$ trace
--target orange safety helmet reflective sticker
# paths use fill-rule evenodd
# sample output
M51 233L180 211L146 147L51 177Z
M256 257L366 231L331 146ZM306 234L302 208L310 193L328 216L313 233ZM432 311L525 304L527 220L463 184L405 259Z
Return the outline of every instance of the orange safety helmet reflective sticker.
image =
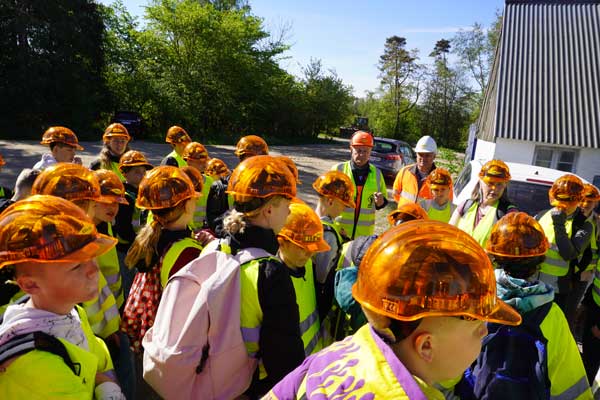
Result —
M211 158L208 162L207 167L205 171L206 174L212 177L216 175L223 177L229 175L231 172L223 160L216 158Z
M491 160L482 166L478 177L486 183L499 183L506 182L510 181L511 177L510 173L509 168L502 160Z
M55 262L82 262L93 259L103 254L116 245L117 239L99 233L90 218L78 207L69 201L58 197L46 195L34 195L10 205L0 216L0 268L26 262L50 263Z
M83 200L91 200L106 203L113 203L114 199L102 195L98 180L92 171L81 165L70 163L58 163L43 170L33 183L31 194L51 195L63 198L70 201Z
M129 135L128 131L125 126L119 123L111 123L105 130L102 138L105 143L109 141L110 138L117 137L121 137L125 139L129 142L131 140L131 136Z
M452 179L451 175L448 170L443 168L439 167L435 169L428 175L427 180L431 189L446 188L452 186Z
M136 202L137 208L151 210L168 208L177 206L181 202L193 197L199 197L202 193L197 193L190 178L181 169L171 166L159 166L146 173L139 186L138 195Z
M247 158L236 167L231 176L229 181L228 188L226 192L233 195L235 202L244 203L248 201L252 198L265 198L276 195L280 195L288 198L292 198L296 196L296 186L295 179L286 164L275 157L264 155Z
M355 197L355 189L350 177L340 171L335 170L333 171L329 171L317 177L312 186L321 195L327 197L336 199L340 201L349 208L355 208L354 195Z
M123 168L133 167L140 166L144 166L147 170L154 168L147 160L143 153L139 151L134 150L130 150L123 154L120 159L119 164L119 169L123 174Z
M93 172L97 179L100 185L101 194L106 198L112 198L114 202L122 204L129 204L125 197L125 189L123 184L118 176L111 170L100 169Z
M187 144L182 154L182 158L185 160L192 159L196 159L196 160L209 158L209 156L205 146L197 142L191 142Z
M0 153L0 167L6 165L6 163L2 155Z
M550 204L554 207L569 207L578 204L583 199L584 185L582 181L577 176L570 174L566 174L557 179L553 184L549 191L549 196Z
M378 314L402 321L412 321L427 317L448 316L465 316L491 322L518 326L522 319L517 311L497 297L494 269L486 253L470 235L455 227L439 221L423 221L411 221L389 229L372 243L360 264L357 280L352 289L353 297L364 307Z
M404 203L400 205L399 204L398 208L390 213L387 218L390 225L392 226L396 225L399 221L406 222L413 220L428 220L429 218L427 213L419 204L415 203Z
M54 126L47 129L44 133L40 144L47 145L54 143L62 143L73 147L77 150L84 150L84 148L79 145L78 139L74 132L68 128L60 126Z
M582 202L585 201L600 201L600 191L594 185L587 183L584 186Z
M531 257L544 255L549 248L549 244L543 229L540 225L534 218L523 212L513 212L505 215L495 224L491 231L489 239L486 244L486 251L490 254L506 257Z
M299 178L299 172L297 167L295 163L290 157L284 156L275 156L286 165L294 177L297 185L302 184L302 183Z
M238 142L234 154L239 157L244 156L269 155L269 151L268 146L264 139L259 136L255 135L249 135L241 138Z
M181 167L181 170L189 177L192 182L195 191L200 193L202 192L204 179L201 172L197 169L195 167L187 166L183 166L185 167Z
M303 203L297 202L292 202L289 207L290 213L287 218L285 225L278 234L278 237L283 238L308 251L313 252L322 252L330 250L330 247L323 238L323 226L321 220L312 208Z
M353 146L364 146L371 147L371 149L374 145L374 141L373 136L371 133L363 131L356 131L353 135L351 139L350 145Z
M171 126L167 132L166 139L166 143L174 144L181 143L188 143L192 141L191 137L188 134L182 127L176 126Z

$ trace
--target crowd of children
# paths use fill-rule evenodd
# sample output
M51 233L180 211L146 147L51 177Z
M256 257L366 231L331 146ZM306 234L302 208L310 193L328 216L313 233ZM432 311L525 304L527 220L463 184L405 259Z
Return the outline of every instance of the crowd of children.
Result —
M165 140L174 148L155 168L140 151L129 149L131 137L124 126L115 122L106 128L99 156L87 169L75 152L82 149L74 132L65 127L49 127L41 141L51 148L33 168L21 171L13 192L5 188L0 195L0 398L92 398L101 399L172 398L251 399L323 399L346 398L383 399L531 399L589 399L600 361L600 289L598 189L569 173L557 180L549 191L551 208L531 218L508 199L509 167L498 159L484 164L471 198L454 207L451 174L433 163L438 150L434 140L426 136L417 143L418 162L401 170L394 185L398 208L387 216L390 227L380 235L374 235L374 213L388 203L380 172L367 161L374 141L368 133L358 132L351 140L351 160L322 173L311 184L319 198L314 210L298 197L299 171L291 158L271 156L265 140L253 134L240 139L234 151L241 161L232 171L178 125L168 129ZM235 310L224 326L218 312ZM583 356L579 351L575 336L583 343ZM186 351L195 356L184 363ZM207 260L220 260L207 268Z

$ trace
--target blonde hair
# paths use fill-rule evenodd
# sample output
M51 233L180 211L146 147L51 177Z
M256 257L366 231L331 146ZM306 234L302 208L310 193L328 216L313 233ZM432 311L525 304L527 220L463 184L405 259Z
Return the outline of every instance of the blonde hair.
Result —
M125 263L130 269L137 265L139 261L143 259L146 267L150 268L155 254L158 256L157 245L160 239L162 227L174 222L181 217L185 211L187 200L179 203L173 207L152 210L153 216L153 221L142 228L137 235L125 258Z
M228 233L234 235L238 233L243 233L248 223L248 221L258 216L264 207L271 204L276 206L286 197L278 195L273 195L264 200L263 204L253 210L244 212L237 211L235 208L229 211L223 221L223 229ZM252 201L257 200L254 197ZM241 208L243 209L243 204Z
M110 157L111 153L115 155L117 154L112 153L110 148L108 142L105 142L99 154L99 158L100 164L101 169L112 170L112 166L111 164L112 162ZM123 153L117 156L121 157L124 153L125 153L130 150L129 145L129 143L128 143Z

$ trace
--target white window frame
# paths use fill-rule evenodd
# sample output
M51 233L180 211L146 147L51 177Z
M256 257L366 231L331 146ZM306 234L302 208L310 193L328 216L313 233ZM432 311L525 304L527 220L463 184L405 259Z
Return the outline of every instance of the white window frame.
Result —
M571 170L566 172L576 173L577 168L577 164L579 156L579 150L572 148L557 147L547 146L536 146L535 148L533 160L532 161L532 165L541 166L536 163L538 156L539 150L548 150L552 152L552 157L551 162L549 168L558 169L557 167L559 162L561 152L570 152L574 153L574 156Z

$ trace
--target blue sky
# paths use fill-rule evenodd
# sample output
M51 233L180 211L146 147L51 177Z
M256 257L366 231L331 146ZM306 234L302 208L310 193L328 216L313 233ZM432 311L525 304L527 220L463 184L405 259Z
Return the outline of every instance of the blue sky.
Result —
M382 52L386 38L395 35L406 37L408 49L418 48L420 52L421 62L430 62L428 55L440 38L450 39L459 29L467 29L476 21L488 27L494 19L496 9L502 9L504 0L371 0L367 1L315 0L292 1L286 0L250 0L253 14L263 18L266 29L275 33L282 26L290 27L286 41L293 46L286 54L287 58L281 61L281 66L295 75L301 75L301 67L307 65L311 58L321 59L324 68L335 70L345 83L352 85L356 96L362 96L366 90L375 90L379 84L377 63ZM130 13L141 18L147 0L123 0ZM98 0L109 5L113 0Z

